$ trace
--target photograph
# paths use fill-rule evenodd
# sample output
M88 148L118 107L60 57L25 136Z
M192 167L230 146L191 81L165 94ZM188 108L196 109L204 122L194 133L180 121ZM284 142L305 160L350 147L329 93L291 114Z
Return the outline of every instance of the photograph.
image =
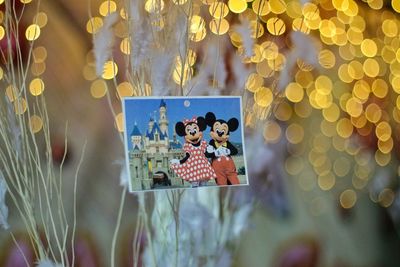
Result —
M130 191L142 191L158 189L189 188L212 186L248 185L244 147L241 108L241 97L148 97L140 98L124 98L125 140L126 159L130 177Z

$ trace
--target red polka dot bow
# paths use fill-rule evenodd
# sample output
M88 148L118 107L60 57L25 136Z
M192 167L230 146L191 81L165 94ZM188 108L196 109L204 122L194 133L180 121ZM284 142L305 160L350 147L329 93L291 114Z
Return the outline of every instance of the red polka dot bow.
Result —
M191 119L184 119L183 122L185 126L190 123L196 123L197 125L197 119L198 118L194 117Z

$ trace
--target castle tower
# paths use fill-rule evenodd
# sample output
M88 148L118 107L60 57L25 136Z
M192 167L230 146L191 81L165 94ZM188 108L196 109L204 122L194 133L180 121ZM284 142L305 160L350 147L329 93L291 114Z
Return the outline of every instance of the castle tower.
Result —
M134 127L131 134L131 139L133 150L141 150L142 148L142 137L140 131L137 126L137 124L135 121Z
M169 120L168 122L166 111L167 113L166 102L163 100L161 100L159 110L160 117L159 118L159 126L161 131L164 135L169 136L168 132L168 128Z
M154 121L153 117L150 116L149 122L148 125L148 132L151 132L154 126Z
M174 128L173 137L173 143L178 143L177 136L175 129Z

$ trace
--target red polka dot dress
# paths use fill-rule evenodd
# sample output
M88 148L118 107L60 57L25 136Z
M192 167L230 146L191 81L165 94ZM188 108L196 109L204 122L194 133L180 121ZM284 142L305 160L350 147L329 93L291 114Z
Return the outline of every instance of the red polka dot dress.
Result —
M176 174L183 179L189 182L194 182L208 180L216 178L216 175L211 165L207 159L204 154L206 149L207 145L206 141L202 140L200 146L196 147L188 143L184 143L183 150L188 153L189 153L190 157L186 161L185 163L181 164L175 164L171 165L171 169L173 169Z

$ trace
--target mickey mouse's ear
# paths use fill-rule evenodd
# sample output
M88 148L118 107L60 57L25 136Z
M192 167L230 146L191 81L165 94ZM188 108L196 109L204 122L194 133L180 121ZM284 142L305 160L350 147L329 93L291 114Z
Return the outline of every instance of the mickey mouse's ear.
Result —
M215 113L209 112L208 112L205 117L206 124L211 127L212 127L216 120L216 118L214 114Z
M200 130L200 131L204 131L207 127L206 120L202 117L198 117L197 120L197 124Z
M235 118L231 118L227 123L229 127L229 131L234 131L238 128L239 124L239 121Z

